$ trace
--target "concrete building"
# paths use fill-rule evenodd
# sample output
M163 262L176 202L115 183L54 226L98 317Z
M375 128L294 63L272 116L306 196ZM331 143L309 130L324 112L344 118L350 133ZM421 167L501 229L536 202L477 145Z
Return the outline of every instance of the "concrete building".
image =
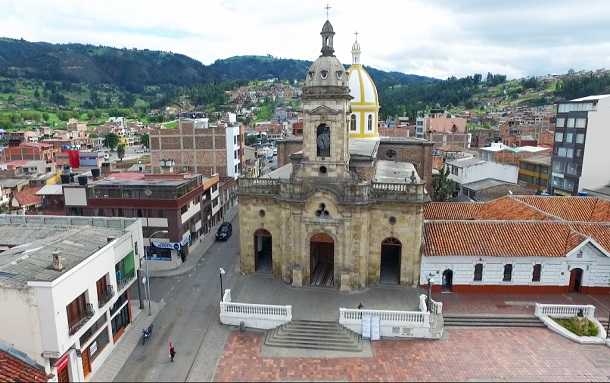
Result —
M414 164L403 161L397 149L383 155L391 156L393 160L379 160L377 153L381 146L378 140L350 138L349 128L351 99L348 78L343 66L334 55L333 42L334 32L331 23L327 20L322 29L322 55L312 64L307 72L302 96L304 119L302 150L289 156L290 162L260 179L239 178L240 258L241 272L271 272L274 277L296 286L315 286L338 287L343 290L362 288L381 281L394 284L417 285L419 278L419 251L421 243L422 213L423 205L429 198ZM423 145L407 143L404 151L401 141L394 145L405 153L412 149L419 150Z
M153 173L159 173L163 171L162 164L168 161L173 161L176 172L192 172L208 176L218 174L220 178L228 177L236 179L240 174L243 155L244 135L240 126L224 126L212 127L208 126L206 119L179 119L176 129L156 129L151 132L150 137L151 165Z
M580 98L558 104L555 133L555 142L552 159L552 169L551 192L562 195L576 195L584 189L594 189L605 186L608 181L608 169L610 165L610 157L608 157L608 144L610 140L610 130L607 126L610 122L610 95L600 95Z
M46 374L52 374L56 381L83 381L103 363L133 321L132 305L137 297L130 296L129 289L136 282L141 259L144 253L141 223L138 219L23 216L0 216L0 301L2 309L2 325L0 329L0 338L25 354L44 369Z
M435 290L517 293L562 293L571 292L594 293L610 293L610 201L589 197L510 196L483 203L430 203L424 208L425 223L420 284L426 285L428 275L435 275Z
M450 133L467 134L466 129L467 119L453 116L443 110L432 110L428 113L417 117L416 122L416 137L428 139L431 133Z
M144 242L147 257L151 259L151 268L155 270L176 268L182 264L188 255L190 247L198 238L209 233L212 227L221 220L220 211L221 204L218 183L218 176L206 177L188 174L159 174L127 173L113 173L107 177L89 182L79 177L80 184L63 185L66 215L109 217L130 217L142 219Z
M493 143L487 147L479 148L480 157L482 160L513 165L518 165L520 160L535 156L539 156L543 154L552 152L550 148L535 146L524 146L516 147L508 146L502 143Z
M518 183L530 189L538 191L547 191L549 186L549 180L551 172L551 155L550 154L528 157L519 161L519 168Z
M461 158L445 162L445 166L449 171L449 178L455 182L460 186L466 184L487 179L494 179L514 184L518 182L518 167L516 166L503 164L495 162L487 161L477 158Z

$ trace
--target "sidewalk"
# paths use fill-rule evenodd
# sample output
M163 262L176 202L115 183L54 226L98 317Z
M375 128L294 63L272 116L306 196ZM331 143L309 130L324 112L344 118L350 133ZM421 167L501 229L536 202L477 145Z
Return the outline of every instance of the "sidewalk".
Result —
M151 315L148 316L148 309L146 301L144 309L140 310L138 306L138 302L134 300L135 304L133 305L135 316L135 321L130 324L128 329L119 341L108 358L104 362L91 376L88 380L90 382L109 382L113 381L137 345L140 343L143 329L149 326L155 319L157 315L165 305L165 301L157 302L151 301Z
M198 240L196 244L191 249L186 261L177 268L176 269L166 270L151 271L149 275L153 278L164 278L182 275L189 273L206 253L215 241L215 234L218 227L222 222L212 228L208 234L202 240ZM237 215L239 206L238 203L229 210L225 217L225 222L232 222Z

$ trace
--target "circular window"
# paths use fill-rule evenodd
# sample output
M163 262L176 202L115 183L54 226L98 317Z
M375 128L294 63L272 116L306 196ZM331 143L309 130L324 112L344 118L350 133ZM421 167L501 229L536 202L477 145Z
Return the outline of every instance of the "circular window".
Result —
M325 204L323 203L322 202L319 206L319 207L321 210L325 210Z
M343 71L337 71L336 74L338 80L341 80L343 76Z
M396 223L396 218L394 216L390 216L392 217L389 217L389 222L392 226L393 225Z
M323 70L320 72L320 76L323 80L327 79L328 75L328 71L327 70Z
M310 80L313 79L314 73L313 71L310 71L308 74Z
M326 174L327 172L327 168L324 166L320 166L319 171L322 174Z
M261 210L263 209L259 210L259 216L261 217L265 217L266 213L265 214L265 210Z
M390 149L386 151L386 158L391 159L395 157L396 157L397 152L395 150L391 149Z

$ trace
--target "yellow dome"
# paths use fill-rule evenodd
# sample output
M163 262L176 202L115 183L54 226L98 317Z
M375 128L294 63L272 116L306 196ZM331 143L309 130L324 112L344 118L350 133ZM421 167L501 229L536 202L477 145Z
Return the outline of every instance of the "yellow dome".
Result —
M379 139L378 124L378 114L380 107L378 99L378 95L376 87L371 77L360 63L360 44L356 41L352 47L353 65L348 69L350 94L353 98L351 102L350 138L370 138Z

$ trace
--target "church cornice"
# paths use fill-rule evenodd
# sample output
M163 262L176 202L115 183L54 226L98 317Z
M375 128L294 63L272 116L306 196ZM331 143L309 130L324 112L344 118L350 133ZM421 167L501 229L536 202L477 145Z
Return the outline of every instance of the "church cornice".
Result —
M322 115L320 116L329 115L337 115L342 113L342 111L331 108L324 105L322 105L315 108L310 111L304 111L307 113L311 115Z

